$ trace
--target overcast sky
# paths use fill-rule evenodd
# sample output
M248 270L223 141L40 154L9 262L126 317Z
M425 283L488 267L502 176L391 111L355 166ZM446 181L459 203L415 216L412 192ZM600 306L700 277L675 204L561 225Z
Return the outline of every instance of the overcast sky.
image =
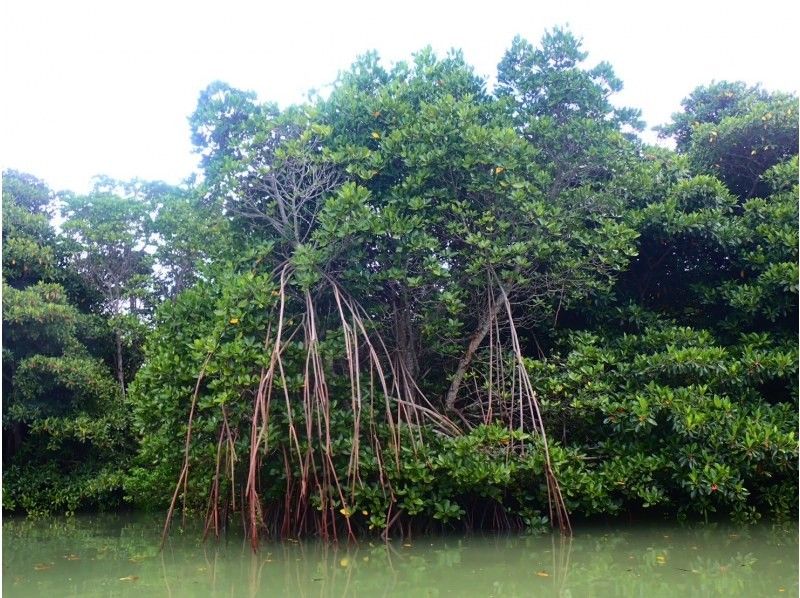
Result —
M797 34L799 30L797 0L614 2L550 0L471 2L436 1L261 1L229 0L222 2L159 0L3 0L0 18L2 53L2 128L0 142L2 166L34 173L56 189L88 190L92 175L104 174L117 178L159 179L176 184L191 173L198 159L191 152L187 119L193 110L199 91L216 78L258 93L261 100L275 100L282 105L303 100L308 89L325 87L361 53L376 48L387 63L406 58L428 43L439 52L458 46L480 74L490 78L515 33L537 42L546 28L565 24L584 40L588 66L607 59L626 86L615 103L640 108L649 127L665 122L695 86L722 79L761 83L768 89L798 92Z

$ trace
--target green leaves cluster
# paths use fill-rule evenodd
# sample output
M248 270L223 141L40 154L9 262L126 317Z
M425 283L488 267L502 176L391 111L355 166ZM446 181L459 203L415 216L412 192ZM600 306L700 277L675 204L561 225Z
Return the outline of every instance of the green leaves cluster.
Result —
M590 459L589 470L600 485L599 496L605 501L604 512L645 508L678 509L678 513L707 515L718 510L738 519L753 519L763 512L787 517L786 504L795 494L797 438L795 409L785 400L796 393L798 351L795 342L775 346L766 335L743 334L735 345L724 346L708 331L663 322L638 333L609 338L586 332L574 334L568 342L569 351L562 360L530 362L551 428L569 444L579 444ZM783 503L776 502L774 494L782 496ZM561 480L570 495L570 484Z

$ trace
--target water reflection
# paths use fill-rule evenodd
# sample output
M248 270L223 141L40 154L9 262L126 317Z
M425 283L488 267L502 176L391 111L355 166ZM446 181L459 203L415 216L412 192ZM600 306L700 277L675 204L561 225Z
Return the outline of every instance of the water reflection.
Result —
M3 523L3 590L5 596L295 596L299 597L358 596L565 596L757 596L798 595L797 526L763 526L744 528L717 526L692 528L645 526L641 527L579 529L573 539L560 536L479 536L423 537L389 543L363 541L356 545L328 545L315 542L266 543L258 554L253 554L239 531L217 541L199 542L202 530L194 525L174 532L162 553L158 551L159 517L104 516L42 521L8 520Z

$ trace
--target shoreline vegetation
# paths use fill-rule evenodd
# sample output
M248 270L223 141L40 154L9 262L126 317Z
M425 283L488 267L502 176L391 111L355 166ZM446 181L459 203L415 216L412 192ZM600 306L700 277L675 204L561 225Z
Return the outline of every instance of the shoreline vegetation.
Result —
M254 550L263 537L345 540L371 534L385 539L419 530L570 530L576 519L626 516L751 522L796 519L798 499L798 100L792 95L732 81L695 88L659 132L675 149L645 145L638 111L611 102L623 86L608 63L589 64L578 37L555 28L536 45L516 37L499 64L492 91L455 50L442 58L425 48L409 62L385 66L370 52L341 74L329 95L284 109L218 81L203 90L189 124L203 176L180 185L99 178L90 194L54 193L34 175L3 172L3 511L33 516L126 508L165 511L164 540L180 513L205 513L205 536L219 536L228 524L244 525Z

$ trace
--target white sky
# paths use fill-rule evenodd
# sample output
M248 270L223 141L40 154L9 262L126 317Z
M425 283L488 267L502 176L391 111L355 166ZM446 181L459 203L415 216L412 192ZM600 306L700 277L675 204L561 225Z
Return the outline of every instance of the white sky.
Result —
M545 28L566 24L583 39L589 65L607 59L626 86L617 103L640 108L649 127L665 122L694 86L724 79L760 82L768 89L798 92L798 3L793 0L616 2L549 0L469 2L418 0L388 2L349 0L310 2L228 0L223 2L160 0L3 0L0 16L0 42L2 49L0 165L36 174L56 189L88 190L92 175L103 174L124 179L135 177L178 183L192 171L198 160L191 150L187 118L193 111L199 91L215 79L258 92L260 99L277 101L282 105L302 100L308 90L325 86L359 54L375 48L387 62L405 59L428 43L440 52L459 46L480 75L490 76L517 32L536 44Z

